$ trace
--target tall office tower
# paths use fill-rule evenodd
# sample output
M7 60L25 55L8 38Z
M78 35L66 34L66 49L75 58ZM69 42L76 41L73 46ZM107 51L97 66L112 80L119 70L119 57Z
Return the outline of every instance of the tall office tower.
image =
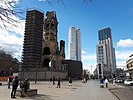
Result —
M98 38L99 42L96 48L97 59L98 67L98 71L100 75L101 73L102 77L107 76L111 76L111 78L114 73L115 73L116 67L116 62L115 53L115 49L113 48L112 37L111 29L109 28L104 28L106 29L99 30L98 33Z
M39 66L41 65L41 61L42 47L42 42L43 26L43 22L44 14L42 12L35 10L29 10L31 11L27 11L26 15L25 30L24 39L23 50L23 54L22 63L23 61L22 67L25 68L36 68L34 67Z
M78 29L74 27L70 27L69 29L68 38L68 57L73 60L81 61L81 36L80 29Z

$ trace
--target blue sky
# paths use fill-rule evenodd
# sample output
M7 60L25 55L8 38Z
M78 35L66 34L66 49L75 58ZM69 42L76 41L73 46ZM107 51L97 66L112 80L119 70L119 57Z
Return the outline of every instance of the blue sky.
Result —
M47 0L17 0L19 1L19 5L24 9L32 8L36 7L36 8L41 10L42 11L46 14L47 11L56 11L57 16L59 24L58 27L58 41L62 40L61 39L65 40L66 45L66 56L67 58L67 53L68 43L67 45L68 39L68 30L70 26L78 27L81 31L81 35L82 53L82 59L84 67L84 69L89 69L89 71L92 65L94 70L95 67L96 61L96 46L98 42L98 30L103 28L110 27L112 30L113 45L116 50L116 52L117 66L120 67L125 68L126 62L125 62L128 58L133 52L133 27L132 29L133 23L133 0L93 0L93 2L87 3L88 4L81 2L84 0L64 0L64 3L66 7L64 7L62 3L57 3L53 2L52 6L45 2ZM16 37L18 37L22 39L24 32L23 33L22 31L20 36L18 31ZM21 53L17 53L16 56L19 54L19 58ZM22 43L21 41L20 47L22 47ZM25 18L25 13L24 16Z

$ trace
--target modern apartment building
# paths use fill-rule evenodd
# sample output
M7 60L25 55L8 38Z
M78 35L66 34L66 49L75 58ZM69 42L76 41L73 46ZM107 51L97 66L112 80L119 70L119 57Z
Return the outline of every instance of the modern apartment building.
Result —
M22 59L23 64L22 65L23 68L35 68L35 66L40 66L41 64L42 47L42 41L43 27L43 23L44 13L37 10L27 10L26 15L25 29L24 38L23 52Z
M126 71L126 76L130 78L133 78L133 53L132 56L131 54L126 62L126 68L125 73Z
M74 27L70 27L69 29L68 36L68 55L69 59L79 61L81 61L81 36L80 29Z
M112 35L111 29L108 27L109 28L102 29L98 31L98 45L96 46L97 62L97 70L98 70L97 72L99 73L99 77L102 78L107 76L108 77L112 77L116 74L114 74L116 69L116 62L115 53L115 49L113 48Z

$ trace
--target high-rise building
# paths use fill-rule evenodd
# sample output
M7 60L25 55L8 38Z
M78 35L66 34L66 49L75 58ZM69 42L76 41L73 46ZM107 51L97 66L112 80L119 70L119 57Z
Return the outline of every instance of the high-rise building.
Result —
M43 26L43 20L44 16L43 12L42 12L35 10L28 10L26 14L25 30L24 39L23 52L23 56L22 60L23 62L22 67L25 68L35 68L35 66L40 66L41 64L42 47L42 42Z
M97 46L96 46L97 62L98 69L99 75L101 74L100 78L101 77L108 76L112 77L114 75L116 68L116 62L115 53L115 49L113 48L112 35L111 29L109 27L98 31L98 40L99 42Z
M80 29L78 29L74 27L70 27L69 29L68 38L68 57L72 60L81 61L81 36Z
M56 13L55 11L50 12L46 12L46 14L44 18L44 13L41 12L36 10L28 10L26 14L25 31L24 38L23 51L22 66L22 70L20 65L20 71L18 74L19 78L22 79L27 78L27 77L33 80L37 81L38 79L41 80L49 79L49 77L53 77L52 76L65 78L69 76L80 77L82 74L82 62L80 61L69 61L65 60L65 41L61 40L58 43L58 22L57 18ZM78 46L74 47L77 48L76 54L80 53L80 55L80 56L77 56L77 59L81 59L81 47L79 46L80 36L80 30L78 29L74 30L76 31L75 35L77 39L75 39L78 44L79 45L75 44L77 43L73 44ZM74 72L74 73L72 72L73 70ZM72 65L73 65L75 66L71 66Z

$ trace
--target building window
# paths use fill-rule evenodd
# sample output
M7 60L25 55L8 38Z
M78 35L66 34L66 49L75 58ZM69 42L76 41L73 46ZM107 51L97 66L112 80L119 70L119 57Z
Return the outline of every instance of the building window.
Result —
M49 37L45 37L46 41L48 38Z
M45 33L47 35L50 33Z

